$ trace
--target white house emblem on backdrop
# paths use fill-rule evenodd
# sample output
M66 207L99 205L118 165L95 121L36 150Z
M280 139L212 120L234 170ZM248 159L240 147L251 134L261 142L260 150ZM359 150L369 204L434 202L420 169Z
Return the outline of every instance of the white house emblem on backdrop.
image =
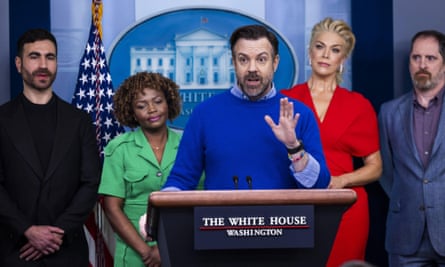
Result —
M262 24L275 32L279 40L280 64L275 74L274 83L277 88L289 88L297 80L298 66L298 61L288 41L264 21L231 10L207 8L188 8L168 11L139 21L124 32L113 46L109 58L110 71L114 84L118 86L129 76L140 71L147 71L160 73L176 82L180 87L180 92L183 103L182 113L170 126L179 129L183 129L189 116L196 105L214 95L230 88L235 82L235 74L231 58L229 39L232 32L240 26L251 24Z

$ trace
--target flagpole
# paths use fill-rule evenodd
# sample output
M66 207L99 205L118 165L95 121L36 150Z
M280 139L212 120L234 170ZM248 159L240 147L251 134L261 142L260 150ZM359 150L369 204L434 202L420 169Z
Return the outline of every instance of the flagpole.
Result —
M100 61L100 45L99 45L102 35L102 26L101 22L102 18L102 0L93 0L92 6L92 10L93 18L92 22L97 30L95 37L94 45L95 53L94 52L96 65L95 66L95 72L96 74L100 73L100 64L96 64ZM102 209L101 207L102 203L102 199L99 199L99 203L95 204L96 225L97 229L96 256L97 267L107 267L105 262L104 253L104 243L102 231L103 227ZM102 153L100 145L101 130L100 123L100 111L99 113L101 103L100 98L100 80L96 78L95 94L96 98L96 106L95 110L97 111L95 116L96 134L96 138L98 145L99 153Z
M73 96L72 104L90 114L96 130L96 139L98 146L98 152L103 163L103 150L107 143L114 137L126 131L114 117L113 110L113 101L112 97L114 94L112 82L106 60L105 51L102 41L102 22L103 4L101 0L92 0L91 10L92 14L90 31L88 41L85 48L84 54L80 62L79 71L76 87ZM87 237L89 241L90 263L91 267L113 267L113 258L110 249L110 244L114 249L114 232L110 231L107 219L104 215L103 206L103 198L99 197L97 202L85 225L89 235ZM107 230L107 239L105 239L105 230Z

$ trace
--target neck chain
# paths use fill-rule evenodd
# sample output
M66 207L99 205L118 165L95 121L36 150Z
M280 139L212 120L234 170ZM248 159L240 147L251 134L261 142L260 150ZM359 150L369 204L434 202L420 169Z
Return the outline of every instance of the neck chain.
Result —
M158 151L162 149L165 145L165 142L163 145L157 146L150 144L153 150Z
M147 140L149 144L153 151L155 151L155 152L163 150L167 142L168 137L167 134L163 135L158 138L155 137L149 138L150 134L148 133L144 133ZM154 139L160 142L154 142L154 140L152 139ZM155 136L155 134L152 134L152 136Z
M159 151L163 149L164 148L166 144L166 140L159 145L155 145L151 143L150 144L151 148L155 151Z

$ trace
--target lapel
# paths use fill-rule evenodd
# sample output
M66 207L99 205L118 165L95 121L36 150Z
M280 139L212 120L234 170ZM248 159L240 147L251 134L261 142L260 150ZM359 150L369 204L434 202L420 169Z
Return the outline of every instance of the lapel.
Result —
M435 154L436 153L437 153L445 137L445 102L442 102L441 114L440 114L438 127L435 139L433 145L431 154L431 158L433 158ZM442 100L445 101L445 99ZM445 98L445 93L444 96Z
M401 122L400 124L402 128L403 133L406 137L406 140L410 140L409 146L413 155L415 155L416 160L422 165L422 163L417 151L415 144L414 136L413 131L414 128L413 123L413 114L414 110L412 100L412 94L408 94L406 98L401 102L399 106L398 111L401 117ZM438 128L432 149L431 156L432 158L437 151L438 151L445 137L445 108L442 107L439 121ZM445 106L445 102L443 105Z
M76 119L71 116L68 107L71 108L71 106L66 107L68 105L61 100L55 95L57 103L57 123L56 128L55 139L53 144L53 148L45 177L45 180L49 178L53 173L62 160L72 144L75 140L74 136L78 133L76 130L79 126ZM78 144L79 146L82 144Z
M398 112L400 117L400 125L403 135L405 135L405 140L407 140L407 145L411 152L410 154L414 156L417 162L422 166L422 162L419 156L415 143L414 135L413 114L414 110L413 109L413 94L407 94L405 98L400 103L398 108ZM392 116L392 113L387 115Z
M179 134L174 133L169 127L168 132L168 137L161 163L160 165L156 159L155 155L143 133L140 127L135 131L135 141L138 146L142 148L140 150L138 153L139 156L144 159L152 165L163 170L167 169L174 161L176 157L176 151L177 151L180 138Z
M140 149L138 152L138 156L142 158L152 165L156 168L159 168L159 165L153 152L147 140L146 139L144 134L141 128L140 127L136 129L135 134L135 142L138 147L140 147Z
M168 140L166 144L166 148L165 148L163 157L162 161L162 165L163 169L169 168L174 162L176 158L177 152L178 149L181 136L180 135L169 128L168 129Z
M30 130L26 122L26 118L23 105L20 96L14 100L13 105L13 110L8 122L7 130L9 133L11 139L18 151L36 174L41 181L44 175L37 153L34 143L33 139L30 133Z

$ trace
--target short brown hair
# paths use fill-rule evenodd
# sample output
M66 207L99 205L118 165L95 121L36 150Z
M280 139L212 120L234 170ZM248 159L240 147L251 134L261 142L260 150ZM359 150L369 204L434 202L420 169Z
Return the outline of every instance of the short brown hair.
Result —
M239 39L256 40L263 38L267 38L272 46L274 54L273 56L277 56L279 51L278 49L279 43L277 38L275 34L264 26L260 25L248 25L237 28L230 37L230 41L232 53L234 52L233 49Z

